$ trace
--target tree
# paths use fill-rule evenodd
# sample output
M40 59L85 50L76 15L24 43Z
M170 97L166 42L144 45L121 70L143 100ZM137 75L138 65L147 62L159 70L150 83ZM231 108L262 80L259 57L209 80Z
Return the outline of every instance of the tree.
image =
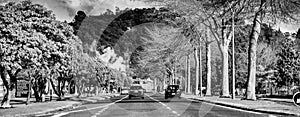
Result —
M284 1L272 1L260 0L260 1L249 3L252 4L258 4L259 6L254 12L253 25L252 30L250 34L249 47L249 49L248 54L249 52L248 60L249 64L248 65L248 72L247 87L245 97L245 99L254 100L256 100L255 90L256 74L256 50L257 42L259 35L261 31L261 22L264 21L264 18L269 18L269 21L276 23L275 21L279 19L280 20L286 22L288 22L289 19L296 20L295 18L295 14L298 14L300 10L299 3L299 1L294 1L290 0ZM255 7L251 8L255 10Z
M182 1L176 0L172 1L162 0L163 5L167 6L167 8L184 15L188 21L192 22L197 29L200 34L196 40L200 38L205 34L202 30L206 30L206 26L211 33L212 37L215 39L218 44L219 50L221 51L222 65L222 70L223 74L222 81L222 90L221 97L229 97L229 69L229 56L228 52L229 48L229 44L231 41L232 35L232 31L230 27L232 24L230 19L232 14L232 9L239 12L235 12L235 16L239 16L235 20L241 24L243 24L241 17L244 17L238 15L245 9L241 5L245 4L245 1L231 1L227 0L223 1L198 1L194 0L186 1Z
M299 81L298 75L299 76L300 74L299 69L300 71L300 57L299 50L298 52L295 48L295 42L289 39L285 39L282 43L282 46L280 52L276 55L278 56L278 60L276 65L277 71L278 69L277 78L277 82L279 87L281 87L285 86L289 89L291 88L293 83ZM288 94L289 94L289 90L288 89Z
M18 3L12 2L8 3L4 6L0 6L0 15L4 17L0 17L0 33L0 51L1 59L0 57L1 77L7 90L7 91L1 103L1 107L10 107L10 97L11 93L14 89L17 82L17 76L19 72L23 69L35 68L46 69L50 69L50 66L63 61L68 61L67 47L69 46L69 40L74 39L73 32L72 28L68 24L56 21L54 16L51 11L42 6L37 4L33 4L29 1L23 1Z
M22 69L27 68L31 66L40 66L40 61L41 55L43 51L40 49L46 49L37 47L46 41L46 37L39 33L34 33L31 29L32 20L36 18L29 16L31 16L30 12L32 12L32 15L36 15L40 13L29 11L23 11L18 9L38 9L45 14L40 16L47 17L51 18L49 11L42 10L40 5L31 5L31 3L27 1L24 1L18 4L10 2L4 6L0 6L1 12L0 11L1 16L5 16L0 18L1 26L1 30L0 37L1 41L0 44L1 56L0 61L1 71L1 77L5 87L7 90L1 104L2 107L10 107L10 100L11 94L15 87L17 80L17 75ZM20 22L22 18L28 17L26 22ZM36 6L36 8L33 7Z
M146 32L143 38L144 41L143 46L144 44L143 49L136 54L136 55L140 57L137 59L140 67L138 67L142 69L146 68L148 72L151 72L155 74L161 72L163 73L161 74L167 74L169 81L170 85L171 84L175 83L175 78L178 70L175 70L182 64L178 62L182 57L186 56L187 53L190 53L191 48L190 44L186 43L182 38L185 38L177 31L181 31L177 28L173 28L169 26L164 25L162 26L156 25L154 24L153 26L145 28ZM141 72L144 73L146 72Z
M74 34L77 35L78 31L80 28L81 24L86 17L87 17L84 11L78 11L76 15L75 16L73 21L69 23L73 28L74 30Z

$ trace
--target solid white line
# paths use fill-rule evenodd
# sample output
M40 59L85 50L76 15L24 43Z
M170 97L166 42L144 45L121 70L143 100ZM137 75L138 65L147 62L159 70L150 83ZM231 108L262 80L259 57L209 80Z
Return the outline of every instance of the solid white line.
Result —
M155 99L147 95L146 96L155 101L159 103L164 106L174 114L178 116L180 116L180 114L179 114L175 111L173 110L168 106L158 100Z
M83 109L81 110L77 110L66 112L61 113L56 115L50 116L53 117L59 117L72 113L85 111L97 109L107 107L121 101L126 98L128 97L128 95L114 102L110 103L106 105L96 107L92 108Z
M204 103L209 105L218 106L224 108L233 110L246 112L254 114L259 114L260 115L264 113L255 112L246 110L240 109L229 107L224 106L210 103L206 102L201 102L203 101L196 100L185 98L186 99L190 101L194 101Z

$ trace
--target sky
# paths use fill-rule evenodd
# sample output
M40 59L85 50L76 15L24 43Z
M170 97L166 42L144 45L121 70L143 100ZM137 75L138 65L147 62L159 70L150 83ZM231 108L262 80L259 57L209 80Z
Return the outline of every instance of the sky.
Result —
M53 11L57 19L61 21L66 21L65 20L69 22L72 21L77 11L81 10L86 12L85 13L88 15L99 15L104 12L108 9L115 11L116 7L119 7L120 9L131 8L140 8L151 7L151 6L141 1L137 0L30 0L34 3L40 4ZM116 55L115 51L111 48L107 48L105 51L105 54L101 55L101 57L100 57L106 64L112 68L123 71L125 71L125 67L123 58L120 56ZM10 1L20 1L18 0L0 0L0 5L4 5L6 3ZM115 59L114 63L110 63L109 60L111 59Z
M74 18L75 15L78 10L84 10L86 14L91 15L98 15L106 11L106 9L110 9L113 11L115 10L116 6L120 8L120 9L131 8L139 8L150 7L150 6L143 2L138 0L30 0L34 3L42 4L43 5L47 8L53 11L53 12L56 16L57 19L63 21L65 20L70 21ZM0 0L0 4L3 4L8 2L9 1L21 1L19 0Z
M78 10L83 10L88 15L98 15L106 11L106 9L111 9L109 10L115 11L116 7L119 7L120 9L131 8L141 8L150 7L152 6L148 4L138 0L32 0L33 3L36 3L41 4L47 8L53 11L57 19L61 21L66 21L71 22L75 15ZM113 49L109 48L108 48L106 54L102 55L103 61L104 61L109 64L110 67L117 69L121 69L121 71L125 71L125 66L123 65L124 61L122 57L116 55ZM275 27L273 28L278 30L279 26L282 32L290 32L294 33L300 28L300 24L285 24L281 23ZM21 1L19 0L0 0L0 5L3 5L9 1ZM116 59L114 63L110 63L107 61L112 58Z
M43 5L47 8L53 11L53 12L56 16L57 19L61 21L72 21L75 15L78 10L82 10L86 12L86 14L91 15L98 15L106 11L106 9L109 9L113 11L115 10L116 6L120 8L120 9L131 8L141 8L150 7L152 6L148 4L150 3L144 3L143 1L137 0L32 0L34 4L35 3L41 4ZM287 32L296 33L296 32L300 27L300 23L294 24L285 24L281 23L275 27L273 28L277 30L279 26L281 30L283 32ZM0 4L7 3L5 2L12 1L21 1L19 0L0 0Z
M56 16L58 20L63 20L71 21L74 17L76 13L78 10L82 10L85 11L86 14L91 15L98 15L106 11L106 9L109 9L113 11L116 9L116 6L120 8L120 9L131 8L140 8L149 7L147 4L141 1L123 0L31 0L35 3L38 3L43 5L48 8L52 10Z

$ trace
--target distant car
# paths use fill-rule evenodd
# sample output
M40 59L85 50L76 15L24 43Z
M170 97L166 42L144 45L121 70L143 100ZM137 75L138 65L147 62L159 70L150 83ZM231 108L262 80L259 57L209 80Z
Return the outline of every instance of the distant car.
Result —
M144 94L145 90L141 87L143 86L138 85L134 85L130 87L129 94L129 99L131 99L133 97L142 97L140 98L144 99Z
M168 99L170 97L176 97L180 98L181 94L181 90L179 85L168 85L166 89L165 90L165 99Z
M128 87L124 87L122 88L121 89L121 95L128 95L129 93L129 88Z

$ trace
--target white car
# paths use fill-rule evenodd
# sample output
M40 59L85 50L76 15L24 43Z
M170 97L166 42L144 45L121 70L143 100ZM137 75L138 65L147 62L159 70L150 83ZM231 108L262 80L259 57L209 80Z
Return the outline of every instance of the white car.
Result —
M121 89L121 95L128 95L129 93L129 88L128 87L124 87L122 88Z

